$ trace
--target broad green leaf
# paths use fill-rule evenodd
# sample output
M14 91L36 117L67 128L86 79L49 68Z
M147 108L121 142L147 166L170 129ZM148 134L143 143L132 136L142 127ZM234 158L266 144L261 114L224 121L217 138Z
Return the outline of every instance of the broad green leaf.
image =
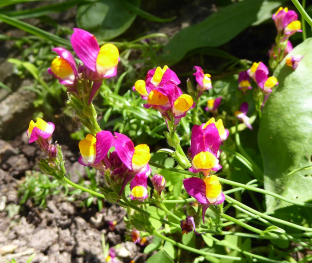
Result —
M250 25L257 20L257 14L262 4L263 0L249 0L233 4L230 5L211 15L202 22L186 28L177 33L164 48L163 59L170 65L174 64L182 59L187 52L197 48L208 46L211 47L217 47L227 42L237 35Z
M82 5L78 8L76 20L79 27L88 31L92 33L100 40L104 40L111 39L121 34L127 30L135 19L136 15L135 13L128 10L123 4L121 0L102 0ZM128 0L133 6L138 7L140 6L140 0Z
M147 261L147 263L174 263L174 261L163 251L159 251L158 253L150 257Z
M72 47L69 41L61 38L57 36L43 30L31 25L14 18L13 18L0 14L0 21L4 22L8 24L18 28L24 31L50 41L54 43L55 44L64 46L68 47Z
M164 250L171 258L175 259L176 257L176 250L173 245L169 242L166 241L164 245Z
M177 16L170 18L160 18L146 12L136 6L132 4L127 0L120 0L125 7L129 9L129 10L142 17L148 20L156 22L170 22L177 18L175 17Z
M193 230L192 232L186 233L188 234L183 234L182 237L182 243L185 245L192 247L196 247L195 240L195 234Z
M264 164L264 186L266 190L276 193L290 199L294 199L298 201L307 201L312 200L312 179L311 172L302 170L294 173L290 173L299 168L311 165L312 145L312 88L311 68L312 58L312 39L310 38L295 48L288 56L300 55L304 56L296 70L288 67L283 60L274 73L279 82L279 86L273 91L263 110L263 115L259 132L258 141ZM272 212L278 208L289 206L289 203L283 202L272 197L266 196L267 211Z
M159 237L155 236L154 235L153 241L154 242L150 244L144 249L144 253L148 254L149 253L158 249L161 245L161 239Z
M269 1L264 1L257 15L257 21L256 21L251 25L255 26L258 25L267 20L271 18L273 13L275 13L280 6L285 2L288 0L267 0Z
M213 239L208 236L212 236L209 234L205 234L203 235L202 236L202 237L206 244L210 247L212 247L213 243Z

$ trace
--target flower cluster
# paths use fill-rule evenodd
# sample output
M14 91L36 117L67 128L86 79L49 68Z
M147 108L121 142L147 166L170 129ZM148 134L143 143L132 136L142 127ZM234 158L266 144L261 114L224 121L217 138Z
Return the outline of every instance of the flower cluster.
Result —
M222 120L217 121L213 118L206 123L201 125L194 125L192 130L191 145L189 153L192 161L192 166L189 170L194 173L198 173L201 172L204 176L203 178L193 177L183 180L184 187L188 194L195 198L203 207L203 220L204 222L205 213L208 207L212 204L216 205L223 203L225 198L222 192L222 188L218 178L214 173L222 168L219 162L219 148L222 141L226 139L229 133L223 126ZM190 217L187 222L183 222L183 225L194 226Z
M88 32L81 29L75 28L71 38L71 44L77 56L84 64L77 66L71 53L67 50L61 47L51 49L56 52L58 56L53 60L51 66L48 70L48 73L53 75L58 79L60 83L64 85L71 94L85 100L90 104L100 87L104 79L116 76L117 72L117 67L119 60L119 52L116 46L112 44L105 44L100 48L96 38Z
M102 131L97 133L95 137L89 133L84 140L80 141L79 146L81 156L79 159L79 163L86 166L91 166L100 171L102 175L105 175L107 185L111 187L120 195L126 185L130 182L131 195L130 195L131 199L135 199L142 200L148 198L147 179L151 172L151 170L148 163L151 157L149 147L145 144L140 144L135 147L131 139L124 135L116 132L114 137L109 131ZM111 147L115 147L115 151L109 152Z
M275 44L273 44L269 52L270 59L269 64L272 69L275 69L278 64L286 57L288 53L290 53L293 48L291 42L287 39L291 36L297 32L302 32L301 27L301 23L298 19L298 16L296 12L292 10L288 10L288 8L284 8L280 7L276 13L272 17L275 23L277 30L277 36L275 40Z
M181 90L178 86L181 83L175 72L174 72L166 66L162 67L164 68L159 67L148 71L145 81L141 80L137 80L132 90L136 90L147 103L143 105L146 108L153 108L159 111L165 119L167 123L171 121L175 127L178 124L182 117L184 117L189 109L193 108L195 105L191 96L187 94L183 94Z

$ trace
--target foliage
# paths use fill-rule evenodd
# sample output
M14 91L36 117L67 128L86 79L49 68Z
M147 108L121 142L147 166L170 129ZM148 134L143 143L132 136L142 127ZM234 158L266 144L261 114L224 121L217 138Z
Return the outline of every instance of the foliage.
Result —
M191 261L198 262L295 262L294 253L300 251L305 253L311 249L311 206L309 192L310 178L307 171L311 168L309 150L311 99L309 90L310 38L283 57L288 37L286 30L287 25L278 34L276 40L278 54L270 53L270 59L277 63L281 62L272 76L264 64L261 72L258 64L228 53L223 46L251 25L257 25L269 19L283 1L246 0L228 4L201 22L184 29L171 38L167 44L160 43L159 38L168 38L163 34L142 34L135 39L114 39L127 31L137 16L156 22L168 22L174 18L159 18L140 9L140 1L68 1L66 5L53 4L50 9L45 7L13 12L6 0L3 5L7 7L0 13L0 20L34 35L17 40L14 44L20 47L25 43L29 45L21 59L11 59L19 76L24 76L29 72L35 79L33 90L39 94L35 105L42 107L45 114L52 116L53 108L50 102L52 98L62 105L63 101L61 91L67 89L68 98L66 111L73 110L81 124L81 129L72 136L88 144L93 143L88 154L108 148L99 164L82 154L78 162L94 168L87 170L90 184L82 180L76 185L66 175L60 146L51 141L53 131L45 137L40 137L36 139L46 156L40 163L45 173L57 175L52 181L45 175L38 173L29 174L21 186L22 204L30 197L39 205L44 206L49 195L62 193L71 200L75 200L84 192L90 193L82 204L88 206L97 203L98 209L102 211L102 200L117 204L127 209L127 215L124 219L128 230L127 239L139 244L147 235L153 235L153 242L145 247L144 253L157 252L148 259L149 263L162 261L169 262ZM19 20L28 17L41 17L48 14L65 10L78 4L77 24L97 36L100 46L110 38L120 51L119 62L124 71L114 79L108 77L96 67L94 72L101 76L88 75L88 62L74 45L62 37L66 34L71 34L73 30L53 24L58 34L52 34ZM151 90L162 91L156 86L145 92L134 86L140 95L130 89L138 78L143 78L148 70L162 64L170 65L195 59L198 53L202 57L217 58L221 61L204 78L214 86L202 90L205 81L189 80L181 85L188 94L181 92L175 83L174 89L189 106L182 117L176 106L177 98L164 110L152 104ZM71 49L71 44L79 58L74 61L80 64L80 72L74 76L75 81L64 86L53 80L46 80L44 73L55 56L50 50L55 44ZM195 134L192 130L214 116L228 128L229 136L220 147L221 133L218 129L218 140L212 140L212 134L203 136L203 147L212 147L204 151L206 158L214 154L222 166L222 171L215 175L216 166L209 166L204 158L196 165L195 157L187 148L197 140L191 137L201 133L199 128ZM150 164L153 175L158 174L165 178L156 184L146 170L136 171L135 167L127 165L125 159L135 160L135 150L131 151L129 144L134 147L137 143L148 144L152 149ZM217 178L222 185L225 202L210 201L206 188L215 191L215 182L206 184L206 179ZM204 197L208 198L209 210L186 184L190 180L205 182ZM131 136L121 146L129 150L122 153L117 143L118 133L112 135L111 130ZM304 56L297 69L295 64L290 68L286 60L296 55ZM308 24L312 21L298 2L292 0ZM104 256L113 255L113 251L102 241ZM223 101L215 108L209 109L209 103L220 97ZM190 69L186 68L178 77L191 77ZM146 146L138 146L138 156L146 154ZM146 175L146 182L139 184L140 171ZM189 250L190 258L181 258L182 250ZM99 80L101 85L99 91L91 91ZM35 127L40 136L40 124L37 119ZM30 49L34 50L33 61L29 61ZM102 180L96 181L97 169L102 176ZM242 80L242 73L248 69L247 78ZM131 176L131 185L126 181L125 176ZM163 75L170 70L159 68ZM249 76L253 78L256 83L249 83ZM176 80L173 72L169 81ZM300 263L310 259L307 255ZM147 184L148 177L152 180L152 184ZM166 93L168 101L172 94ZM95 144L102 142L100 149ZM111 145L108 133L113 139ZM145 84L149 85L148 75ZM88 133L92 138L85 139ZM201 169L202 162L207 166Z

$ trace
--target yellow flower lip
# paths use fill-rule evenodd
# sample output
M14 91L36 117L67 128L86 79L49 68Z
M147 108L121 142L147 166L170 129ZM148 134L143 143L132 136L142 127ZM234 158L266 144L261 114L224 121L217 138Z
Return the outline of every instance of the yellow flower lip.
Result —
M35 127L36 127L41 130L44 131L49 132L48 129L49 131L49 126L47 122L46 122L42 119L41 118L37 118L37 123L36 123L32 120L31 120L29 125L28 132L29 136L30 136L34 128Z
M254 62L251 68L250 67L250 71L252 72L253 75L255 73L260 63L261 62L258 63Z
M151 81L152 84L157 87L161 81L164 74L168 68L168 67L166 64L163 68L163 70L161 67L157 67Z
M174 113L183 113L187 111L192 107L193 103L193 99L190 95L184 94L183 94L179 97L178 97L174 103L174 110L173 108Z
M63 58L59 57L57 57L52 61L51 66L51 70L54 74L57 77L63 80L64 79L69 79L72 81L74 81L75 77L74 72L71 66L68 61Z
M169 101L168 97L164 95L158 91L156 90L152 90L149 95L148 98L147 103L151 105L162 106L163 106L170 102Z
M147 190L144 186L140 185L138 185L134 187L133 188L131 192L132 196L138 199L142 198L146 196L147 196Z
M295 31L297 31L301 29L301 22L299 20L295 20L297 21L294 21L287 25L285 30L288 32Z
M214 101L216 101L214 99L210 99L207 101L207 105L208 109L212 110L214 105Z
M203 127L204 130L209 124L214 123L216 127L218 130L220 136L223 136L221 135L225 134L225 130L222 119L220 119L216 122L214 117L212 117Z
M96 139L93 135L89 134L88 134L85 139L79 142L79 148L83 159L89 163L93 163L95 159L96 153Z
M148 94L146 88L146 84L144 80L138 80L135 82L135 86L134 86L136 91L141 95L144 96L148 96Z
M278 82L277 78L272 76L271 78L270 76L264 84L264 90L272 89L274 86L278 84Z
M192 161L194 168L199 170L202 169L212 169L217 163L217 159L212 153L208 152L201 152L194 156L194 157Z
M147 165L151 157L150 150L149 146L145 144L138 144L134 149L134 153L132 159L132 168L134 171L138 171L140 170Z
M222 187L217 176L216 175L212 175L207 177L204 180L206 187L206 198L207 196L208 200L210 199L214 199L218 197L221 193L222 189Z
M96 61L96 69L99 74L104 75L109 71L114 69L118 65L119 55L119 51L117 47L115 45L111 44L106 44L101 47L98 55Z

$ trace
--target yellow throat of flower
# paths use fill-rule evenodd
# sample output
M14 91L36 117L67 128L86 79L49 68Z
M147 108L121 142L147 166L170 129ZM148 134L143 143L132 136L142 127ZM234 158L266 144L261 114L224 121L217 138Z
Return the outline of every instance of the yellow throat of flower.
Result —
M261 62L258 63L254 62L251 68L250 67L250 71L252 72L253 75L255 73L260 63Z
M138 186L133 187L133 188L131 192L132 196L134 196L136 198L141 198L147 195L147 189L143 186L140 185Z
M207 106L211 111L213 109L214 103L215 100L213 99L209 99L207 102Z
M208 199L212 199L216 198L221 194L222 188L222 187L217 176L216 175L213 175L206 177L204 180L206 187L206 195Z
M289 31L296 31L301 29L301 22L298 20L291 22L288 26L287 24L286 30Z
M220 119L216 122L214 117L210 119L203 127L204 130L209 124L214 123L216 127L218 130L220 136L222 136L225 132L225 130L222 119Z
M55 75L56 76L61 79L65 79L68 78L74 74L73 70L68 61L60 57L57 57L52 61L51 66L51 70Z
M44 131L46 131L48 127L48 123L46 123L43 119L39 118L37 118L37 123L35 123L32 119L30 122L28 130L28 132L29 136L32 132L34 127L36 127L41 130Z
M90 157L95 156L96 152L96 139L93 135L89 134L88 134L85 139L79 142L79 147L81 154L83 158L87 158Z
M264 84L264 89L272 89L278 82L277 78L275 77L269 77L265 83Z
M151 105L162 106L168 103L169 102L168 97L164 95L158 91L156 90L152 90L149 95L148 98L147 103Z

